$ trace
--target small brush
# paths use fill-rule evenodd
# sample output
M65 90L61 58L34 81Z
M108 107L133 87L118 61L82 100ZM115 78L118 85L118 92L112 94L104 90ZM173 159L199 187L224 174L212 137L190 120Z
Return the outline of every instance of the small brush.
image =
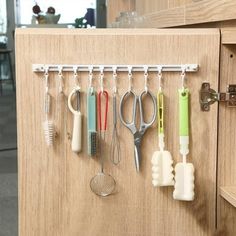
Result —
M48 119L48 118L50 111L50 105L51 99L50 95L48 91L48 74L45 75L46 79L46 89L44 97L44 111L46 118L44 122L43 123L43 127L46 144L49 146L52 146L54 141L55 133L55 127L53 121Z
M87 151L89 156L95 156L97 152L97 140L96 123L97 125L96 119L97 115L96 114L96 92L93 87L91 87L88 89L87 102L87 119L88 119L87 123L87 127L88 141L87 139L88 146Z

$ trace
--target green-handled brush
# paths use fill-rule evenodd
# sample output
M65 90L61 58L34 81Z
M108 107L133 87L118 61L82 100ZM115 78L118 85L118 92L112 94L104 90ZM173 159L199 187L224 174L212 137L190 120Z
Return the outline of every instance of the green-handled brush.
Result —
M157 95L158 113L158 128L159 142L159 146L160 150L153 153L152 160L152 183L154 187L161 186L170 186L174 185L174 181L173 168L172 166L173 162L172 157L170 152L164 149L165 148L164 135L164 95L162 91L158 91Z
M189 152L189 91L186 87L185 89L180 89L179 92L179 125L180 153L182 156L183 160L181 163L177 163L175 167L175 183L174 187L173 198L177 200L190 201L194 200L194 167L192 163L187 163L187 156Z
M97 147L97 139L96 124L97 126L96 117L97 117L96 112L96 92L93 87L91 87L88 89L87 102L87 135L88 141L87 139L88 147L88 154L89 156L93 156L96 155Z

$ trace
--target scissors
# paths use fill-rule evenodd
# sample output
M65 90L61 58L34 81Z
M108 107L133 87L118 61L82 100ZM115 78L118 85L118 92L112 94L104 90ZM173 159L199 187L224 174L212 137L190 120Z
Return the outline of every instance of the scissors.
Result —
M157 112L156 104L156 100L155 98L150 91L148 91L144 90L138 97L133 91L127 91L122 97L120 103L120 119L124 126L125 126L130 130L134 137L134 153L136 170L138 173L140 169L141 157L141 152L140 150L142 138L145 132L154 122L156 118L156 110ZM144 121L143 110L143 104L142 106L144 94L145 95L150 97L152 101L154 108L154 113L153 113L151 121L147 123ZM131 122L127 122L124 118L123 113L123 109L125 105L125 100L130 96L132 96L134 100L133 101L133 116ZM135 123L136 121L136 116L137 104L139 104L140 124L139 130L138 128L137 128Z

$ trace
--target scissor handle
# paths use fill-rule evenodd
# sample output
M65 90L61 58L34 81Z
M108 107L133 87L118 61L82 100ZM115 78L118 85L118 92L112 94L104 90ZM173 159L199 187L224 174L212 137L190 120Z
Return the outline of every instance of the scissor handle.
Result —
M102 131L106 131L107 129L107 121L108 105L108 92L104 90L105 91L100 91L98 94L98 122L99 130ZM105 96L105 106L104 123L102 128L102 121L101 108L102 104L101 100L102 96Z
M142 130L146 131L145 130L148 128L153 124L156 118L157 112L156 99L153 94L149 91L144 90L140 95L139 98L140 117L140 131ZM150 122L146 122L144 121L143 112L142 100L144 95L147 95L151 97L153 103L154 109L154 110L151 121Z
M124 125L132 131L131 129L131 125L133 127L135 124L136 110L137 102L137 98L136 94L132 91L127 91L122 97L120 101L120 105L119 110L120 119L123 124ZM130 122L127 122L124 118L123 113L123 109L125 102L125 101L129 96L133 96L134 97L133 106L133 111L132 118Z

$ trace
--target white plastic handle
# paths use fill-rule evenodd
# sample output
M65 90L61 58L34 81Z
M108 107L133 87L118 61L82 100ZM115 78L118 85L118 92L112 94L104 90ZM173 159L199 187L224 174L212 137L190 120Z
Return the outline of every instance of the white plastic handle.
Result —
M77 90L78 92L80 88L79 87L75 87L71 92L68 97L68 106L70 110L74 116L73 126L72 143L71 145L73 153L74 152L81 152L82 150L82 115L80 111L77 111L73 109L72 104L72 97L74 93L76 93Z
M75 152L80 152L82 149L82 117L81 112L75 112L74 115L73 129L72 142L72 151Z

